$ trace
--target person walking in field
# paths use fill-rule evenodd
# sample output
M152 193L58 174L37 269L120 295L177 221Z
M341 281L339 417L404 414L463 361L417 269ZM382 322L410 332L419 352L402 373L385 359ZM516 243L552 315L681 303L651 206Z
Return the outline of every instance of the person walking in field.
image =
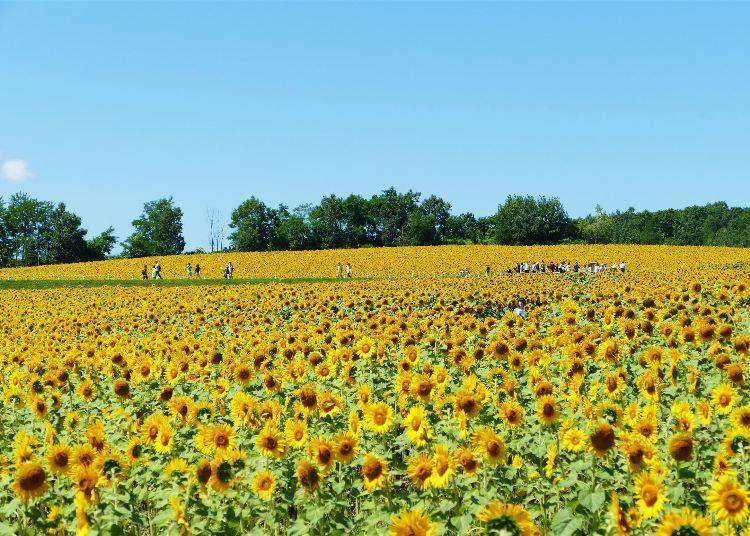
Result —
M227 268L228 272L228 279L232 279L233 278L233 274L234 268L233 263L230 261L228 264Z
M339 262L337 266L337 275L340 280L343 276L343 266L341 262Z
M188 278L192 278L193 274L193 268L191 263L188 263L186 268L187 276Z
M200 278L201 270L201 268L199 264L196 264L195 269L195 274L196 278Z
M141 272L141 276L143 280L148 280L148 269L147 265L144 265L142 270Z
M345 268L346 274L346 278L351 278L352 276L351 265L348 263L347 263Z

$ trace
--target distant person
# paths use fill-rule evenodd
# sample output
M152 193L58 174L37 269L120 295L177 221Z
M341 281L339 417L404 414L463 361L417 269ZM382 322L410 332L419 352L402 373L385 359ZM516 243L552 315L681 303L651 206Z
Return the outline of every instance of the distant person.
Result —
M523 299L519 299L516 306L513 310L513 313L520 317L525 319L527 317L527 313L525 307L525 303Z
M231 279L233 278L233 274L234 268L233 263L230 261L228 264L227 268L228 272L228 278Z
M489 265L487 265L486 268L485 272L487 277L490 277L491 273L491 269Z
M341 262L339 262L337 266L337 274L339 279L341 279L343 276L343 266Z
M619 263L619 269L621 273L625 273L626 271L626 265L624 261L621 261L620 265Z
M196 278L200 278L201 270L201 268L199 264L196 264L195 269L195 274Z
M143 280L148 280L148 269L147 265L144 265L142 270L141 272L141 276Z
M573 271L574 273L578 273L580 269L580 266L577 260L576 260L573 266Z
M350 263L347 263L345 269L346 274L346 278L351 278L352 276L351 266Z
M188 278L192 278L193 274L193 267L191 263L188 263L186 267L186 271L187 275Z

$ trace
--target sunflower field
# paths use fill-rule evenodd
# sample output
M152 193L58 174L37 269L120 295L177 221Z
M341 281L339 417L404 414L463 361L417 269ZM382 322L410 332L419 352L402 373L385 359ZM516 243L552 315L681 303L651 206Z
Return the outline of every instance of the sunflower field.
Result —
M234 285L64 287L40 290L0 289L0 534L290 534L499 535L648 534L673 535L750 534L750 391L745 373L750 352L750 255L746 250L623 246L512 248L467 247L386 249L337 254L368 280ZM309 251L306 264L290 254L233 254L238 273L252 264L255 275L316 277L335 270L335 253ZM498 271L527 258L627 260L627 273L503 275ZM4 270L0 276L17 279L54 277L127 278L144 260ZM180 274L187 257L161 258L166 274ZM463 266L478 274L487 265L494 267L491 276L445 277ZM529 303L525 319L510 308L520 297ZM205 266L220 265L226 258L206 256Z

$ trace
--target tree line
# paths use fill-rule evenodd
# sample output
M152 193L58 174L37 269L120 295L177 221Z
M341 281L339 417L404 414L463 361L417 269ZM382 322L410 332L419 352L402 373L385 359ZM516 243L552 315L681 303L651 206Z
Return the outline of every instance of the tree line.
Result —
M750 246L750 208L731 207L722 202L684 208L653 211L626 210L608 213L598 206L592 214L582 218L571 218L558 198L509 195L492 216L478 217L471 213L453 214L451 203L435 195L425 197L414 191L401 192L390 188L368 198L353 194L346 197L328 195L315 205L307 204L291 209L283 204L272 208L253 195L234 209L228 221L228 249L238 251L263 251L477 243L519 245L572 243L615 243L693 245ZM110 256L118 241L112 227L90 238L79 217L68 210L64 204L38 200L19 192L5 201L0 196L0 266L17 266L101 260ZM183 213L171 197L146 202L141 213L132 223L134 232L121 242L123 257L140 257L183 253L185 248L182 226ZM211 245L224 243L215 237L215 222L211 219Z

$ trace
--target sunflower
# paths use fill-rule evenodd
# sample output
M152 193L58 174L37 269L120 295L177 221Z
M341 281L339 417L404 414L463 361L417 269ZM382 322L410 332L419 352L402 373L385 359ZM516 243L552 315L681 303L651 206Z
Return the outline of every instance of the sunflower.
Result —
M634 472L640 471L644 465L653 455L653 447L639 435L629 435L623 442L621 446L623 454L625 455L630 470Z
M330 392L321 392L318 406L320 413L324 416L334 416L341 412L343 405L342 399L335 394Z
M731 414L730 419L731 423L740 430L744 434L750 436L750 405L744 405L734 409Z
M349 432L341 432L334 439L334 450L336 459L340 462L347 464L351 462L357 454L358 450L358 441L357 436Z
M728 384L724 383L721 383L712 390L712 402L718 414L725 415L732 411L734 405L737 397L735 389Z
M594 429L589 435L588 447L596 456L601 457L605 456L615 445L616 437L614 430L611 425L605 422L599 422Z
M308 444L308 453L313 460L324 470L330 470L335 460L334 445L326 438L316 437Z
M636 422L634 428L637 433L646 440L652 443L656 441L658 436L657 423L654 418L642 418Z
M30 408L33 412L38 418L42 419L46 417L49 409L47 404L45 400L40 396L33 396L29 401Z
M505 464L507 456L507 449L504 440L494 432L491 428L484 427L477 430L473 435L472 440L476 450L482 453L485 459L493 465L501 465Z
M305 420L292 419L288 419L285 424L284 437L286 443L289 447L297 449L301 448L307 443L307 424Z
M748 517L748 495L746 491L738 482L732 474L727 474L714 481L712 487L707 496L707 502L710 510L719 521L727 521L733 524L740 524Z
M363 358L368 359L375 353L376 349L376 344L372 339L368 337L364 337L357 342L355 346L359 355Z
M413 510L405 510L391 518L391 522L389 530L391 536L433 536L436 532L436 525L419 509Z
M544 395L537 400L537 415L540 422L546 426L550 426L559 418L559 412L557 399L552 395Z
M127 380L121 379L117 379L114 383L113 389L115 394L121 399L125 399L130 398L131 394L130 386Z
M417 446L423 446L431 435L430 430L429 423L427 422L425 409L421 406L413 406L409 411L403 422L404 429L407 436L410 441Z
M209 460L204 459L197 464L195 468L195 477L202 489L205 489L205 487L211 479L213 475L214 468Z
M99 422L92 422L86 429L84 434L90 444L96 451L101 452L106 447L105 435L103 423Z
M89 402L93 400L96 396L96 390L94 386L91 381L85 380L78 385L76 389L76 393L83 401Z
M252 380L253 374L253 369L246 364L239 364L235 369L234 376L237 381L242 385L246 385Z
M47 464L52 472L56 474L67 474L71 468L72 450L68 445L62 444L57 444L49 447L46 457Z
M284 454L284 445L282 435L273 422L269 422L258 435L255 443L256 447L260 453L268 457L282 458Z
M169 407L174 414L181 420L183 424L191 422L194 415L195 402L192 398L185 396L179 396L171 399L169 403Z
M628 510L623 508L618 497L617 493L613 492L611 498L609 511L613 521L616 536L628 536L633 530L634 526L628 514Z
M318 470L307 460L303 458L298 464L297 469L297 478L299 483L308 493L316 490L320 484L322 477Z
M453 475L455 462L447 446L440 444L436 446L432 459L434 468L434 469L431 479L432 486L436 488L443 488Z
M584 449L585 445L586 435L580 428L572 427L565 431L562 436L562 444L564 449L574 452L579 452Z
M297 394L299 401L307 414L311 413L317 409L318 405L318 393L314 385L306 385L299 390Z
M669 441L668 446L668 450L672 458L677 461L688 461L692 460L693 454L693 440L691 434L687 433L680 433L672 436Z
M90 444L86 443L73 448L72 453L72 460L73 464L82 467L88 467L93 465L97 458L97 453Z
M144 446L140 439L134 436L129 442L126 448L125 452L127 459L131 464L136 462L145 458L144 453Z
M511 399L501 403L499 407L501 417L509 428L518 428L524 420L524 408L520 405L516 399Z
M656 478L647 473L642 473L635 479L636 501L640 515L644 518L652 518L657 517L663 507L665 499L663 482L660 478Z
M92 467L80 466L74 470L70 478L79 493L89 502L95 501L95 491L100 482L100 473Z
M477 516L480 522L485 525L487 533L496 534L515 534L521 536L530 536L536 533L537 529L531 520L530 514L526 509L519 505L505 503L498 500L494 500L482 509Z
M234 447L234 431L228 425L219 423L213 426L210 433L210 445L214 451L222 453Z
M212 468L212 473L210 482L213 489L220 492L224 492L232 486L234 475L234 469L230 461L220 457L211 464Z
M459 447L455 453L455 461L461 466L463 473L470 476L476 474L481 462L476 457L473 451L463 447Z
M412 483L417 490L422 490L430 486L434 468L433 460L425 453L421 453L418 455L413 457L408 461L407 472L411 479Z
M13 487L15 493L22 501L27 502L31 499L38 497L45 493L48 486L46 473L41 465L36 462L27 462L22 464L17 468Z
M481 408L481 403L476 394L472 392L463 389L455 394L455 408L457 413L465 415L467 417L472 417L476 416Z
M364 456L361 469L361 472L365 489L369 492L384 486L388 471L386 462L373 454L368 453Z
M261 499L266 501L270 500L273 495L275 488L276 481L274 476L269 470L264 470L257 473L256 474L253 479L252 485L255 492Z
M181 475L190 475L190 467L186 461L182 458L173 458L167 464L163 471L164 476L168 479Z
M680 536L684 535L699 536L712 536L714 532L710 522L705 517L694 511L687 508L678 511L672 510L667 513L663 518L656 531L656 536Z
M413 395L423 402L428 402L436 384L435 380L429 375L424 374L414 375L411 381L411 390Z
M366 418L364 424L365 428L369 429L376 434L382 434L389 431L393 423L393 410L388 404L382 402L370 405L366 408L365 413Z
M711 422L712 418L712 414L711 405L705 401L703 400L697 402L696 407L697 411L698 419L701 425L705 426L709 426Z
M165 454L171 452L174 446L174 431L171 426L167 425L160 430L157 440L154 442L153 447L155 451L161 454Z
M159 413L155 413L146 418L140 428L143 439L148 443L153 444L157 441L160 432L163 427L168 426L168 420L166 416Z

